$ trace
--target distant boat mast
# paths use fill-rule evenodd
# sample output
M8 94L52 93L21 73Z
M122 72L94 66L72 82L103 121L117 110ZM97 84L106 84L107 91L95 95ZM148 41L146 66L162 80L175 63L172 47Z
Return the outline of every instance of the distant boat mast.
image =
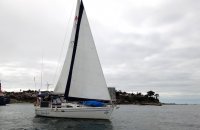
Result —
M43 64L44 57L44 53L42 49L42 53L41 66L41 84L40 89L42 89L43 83L43 68L44 64L43 66L44 62Z
M0 94L2 92L1 89L1 79L0 82Z

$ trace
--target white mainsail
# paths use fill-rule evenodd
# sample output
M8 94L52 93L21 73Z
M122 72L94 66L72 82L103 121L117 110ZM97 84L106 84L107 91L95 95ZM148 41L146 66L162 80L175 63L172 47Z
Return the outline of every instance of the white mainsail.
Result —
M82 98L91 99L106 100L110 100L110 97L106 83L100 63L97 53L96 49L92 35L89 25L85 10L83 10L82 18L81 20L79 34L76 52L73 67L71 81L68 97ZM59 80L54 91L56 93L64 93L65 91L68 77L73 48L73 42L75 33L75 29L73 29L71 38L71 42L69 46L67 54ZM80 1L78 0L76 14L78 14L79 10Z
M103 73L99 60L94 42L89 25L87 17L85 11L83 11L83 14L80 27L79 36L77 47L77 48L72 76L70 89L69 93L69 97L76 97L94 99L110 100L110 96L109 95L108 90Z

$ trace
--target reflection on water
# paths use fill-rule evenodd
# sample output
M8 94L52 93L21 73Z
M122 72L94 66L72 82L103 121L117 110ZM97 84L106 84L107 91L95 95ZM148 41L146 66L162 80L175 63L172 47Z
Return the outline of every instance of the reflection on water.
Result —
M75 130L112 130L112 122L111 122L108 120L93 120L77 119L73 119L55 118L39 117L35 117L34 119L33 117L33 128L39 130L56 130L60 129Z

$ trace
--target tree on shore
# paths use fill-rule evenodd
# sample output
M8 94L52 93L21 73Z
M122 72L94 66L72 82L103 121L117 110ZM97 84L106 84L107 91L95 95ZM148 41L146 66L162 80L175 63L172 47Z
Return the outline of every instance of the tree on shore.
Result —
M147 92L147 96L150 97L154 96L155 92L154 92L150 90L150 91Z
M128 104L126 103L131 104L143 104L148 103L146 104L151 103L159 103L159 98L158 100L159 94L155 94L155 92L153 91L148 91L146 95L141 94L143 93L137 92L136 94L132 93L123 92L120 90L118 91L116 91L116 100L117 98L116 102L120 104L124 104L122 103Z
M155 94L155 98L158 99L159 95L160 94Z

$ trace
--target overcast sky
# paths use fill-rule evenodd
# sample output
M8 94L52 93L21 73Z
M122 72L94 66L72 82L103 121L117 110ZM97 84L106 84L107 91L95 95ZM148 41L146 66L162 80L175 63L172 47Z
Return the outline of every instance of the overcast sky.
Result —
M140 92L145 93L150 90L160 94L160 98L162 102L190 103L200 103L200 16L200 1L198 0L109 0L84 0L84 3L96 46L108 86L113 86L120 90L130 92ZM43 56L43 85L42 89L46 89L46 83L50 82L52 91L58 77L67 49L71 28L71 24L74 18L75 0L0 0L0 79L2 80L3 90L10 91L15 91L31 89L40 89L41 69L41 62ZM34 76L36 81L36 88L34 84Z

